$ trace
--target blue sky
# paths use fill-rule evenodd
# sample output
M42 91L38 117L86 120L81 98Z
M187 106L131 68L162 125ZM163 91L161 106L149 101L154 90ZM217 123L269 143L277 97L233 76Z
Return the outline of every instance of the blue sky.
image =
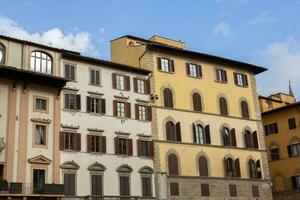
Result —
M267 67L269 71L258 76L259 93L266 95L272 92L287 91L288 87L288 82L290 78L296 96L300 98L300 0L200 0L87 0L83 1L75 0L53 0L49 1L39 0L0 0L0 34L4 34L79 51L88 55L105 59L110 59L109 40L127 34L148 38L155 34L185 41L188 49L230 58Z

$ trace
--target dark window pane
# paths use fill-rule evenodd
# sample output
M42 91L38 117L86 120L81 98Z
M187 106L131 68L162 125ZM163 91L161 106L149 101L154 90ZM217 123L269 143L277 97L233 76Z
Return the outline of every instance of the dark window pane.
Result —
M145 197L151 197L152 195L152 186L151 177L142 177L142 196Z

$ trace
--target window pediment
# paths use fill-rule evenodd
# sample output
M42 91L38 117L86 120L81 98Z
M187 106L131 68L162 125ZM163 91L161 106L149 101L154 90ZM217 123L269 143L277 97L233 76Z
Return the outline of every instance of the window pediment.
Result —
M106 169L107 168L103 165L97 162L96 162L92 164L88 167L88 170L93 171L105 171Z
M41 164L45 164L49 165L51 162L51 160L46 157L42 155L41 155L28 159L29 164L30 163Z
M119 167L118 167L116 171L120 173L131 173L133 170L130 166L126 164L127 165L123 165Z
M61 164L60 168L65 169L78 170L80 167L78 164L73 161L66 161L68 162L63 162L65 163Z

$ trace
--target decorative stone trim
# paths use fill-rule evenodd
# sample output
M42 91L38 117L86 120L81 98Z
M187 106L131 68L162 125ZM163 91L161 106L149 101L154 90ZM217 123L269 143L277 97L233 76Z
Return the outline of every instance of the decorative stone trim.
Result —
M62 164L60 166L61 169L76 170L78 170L80 167L78 164L73 161L69 161L65 162Z
M126 164L120 166L115 170L119 173L130 173L134 170L128 165Z
M98 171L102 172L106 170L106 167L103 165L97 162L96 162L92 164L88 167L89 172L90 171Z
M51 120L50 119L36 118L31 118L31 121L34 122L42 123L49 124L51 123Z

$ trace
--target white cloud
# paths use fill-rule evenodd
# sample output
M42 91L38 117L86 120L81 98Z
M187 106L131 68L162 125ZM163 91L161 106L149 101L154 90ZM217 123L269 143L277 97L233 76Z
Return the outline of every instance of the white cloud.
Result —
M229 24L225 22L222 22L218 24L217 25L214 29L213 31L214 35L218 36L219 35L223 36L223 37L227 38L231 36L231 28Z
M259 83L260 88L262 93L265 95L275 92L282 91L287 92L288 86L288 81L291 80L294 91L294 93L300 97L300 90L296 88L300 88L300 44L293 38L289 38L284 41L270 44L261 54L263 57L263 61L268 68L269 66L269 70L260 76Z
M89 51L94 50L94 46L92 45L91 36L88 32L79 32L74 34L72 33L65 33L58 28L53 28L41 33L30 33L14 21L8 18L0 17L0 34L8 36L40 43L47 45L81 52L85 52Z
M253 26L258 24L267 23L273 22L277 20L276 19L274 15L273 17L269 12L265 11L263 12L254 18L250 20L248 24Z

